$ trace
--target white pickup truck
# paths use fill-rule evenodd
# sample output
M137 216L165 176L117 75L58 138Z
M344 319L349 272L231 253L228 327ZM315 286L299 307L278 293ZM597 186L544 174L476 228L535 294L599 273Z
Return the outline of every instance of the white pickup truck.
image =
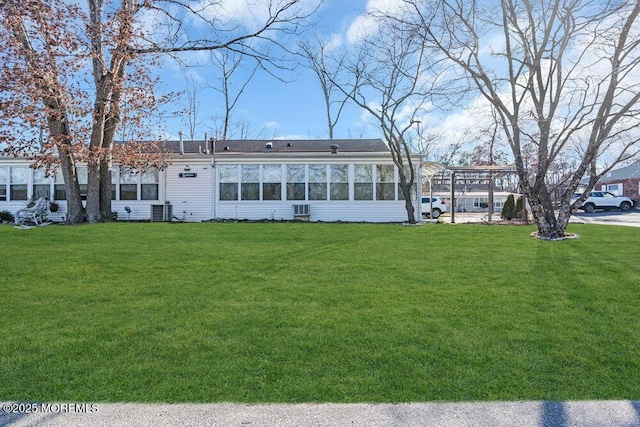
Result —
M605 210L618 209L622 211L629 211L634 205L633 200L628 197L622 196L617 196L613 193L601 191L592 191L579 209L581 209L588 213L592 212L596 209L601 209ZM572 204L574 204L581 195L581 193L575 193L572 197Z

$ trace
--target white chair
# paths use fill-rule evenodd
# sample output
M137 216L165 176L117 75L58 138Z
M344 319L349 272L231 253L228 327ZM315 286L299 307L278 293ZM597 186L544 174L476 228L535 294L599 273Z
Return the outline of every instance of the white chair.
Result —
M48 202L48 198L42 197L35 201L34 205L30 207L23 208L17 211L15 215L15 224L25 226L27 222L32 222L38 226L42 225L46 218L46 213Z

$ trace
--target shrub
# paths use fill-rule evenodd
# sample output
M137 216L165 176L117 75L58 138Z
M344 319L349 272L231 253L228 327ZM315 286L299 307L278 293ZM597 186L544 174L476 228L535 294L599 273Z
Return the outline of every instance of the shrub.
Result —
M505 220L512 220L515 216L515 205L514 198L513 194L509 194L505 202L501 211L501 218Z
M516 201L514 211L514 217L519 219L522 218L523 212L523 197L521 196L520 195Z
M0 222L12 222L14 221L14 217L9 211L5 210L1 211L0 212Z

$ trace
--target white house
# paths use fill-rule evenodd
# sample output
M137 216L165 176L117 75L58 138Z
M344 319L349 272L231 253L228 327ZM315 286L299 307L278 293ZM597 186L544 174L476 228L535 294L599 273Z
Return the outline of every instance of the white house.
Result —
M299 218L311 221L379 222L400 222L406 220L405 202L398 186L398 173L387 147L381 139L351 139L347 140L279 140L169 141L163 147L170 155L170 165L164 169L139 173L127 167L114 166L112 172L112 210L118 213L118 220L167 220L202 221L214 219L285 220ZM59 204L60 209L47 215L53 220L63 220L66 210L64 185L60 171L53 177L46 177L44 171L31 169L26 158L0 157L0 211L6 210L12 213L25 206L28 199L45 196ZM86 187L87 178L86 167L78 166L78 172L81 189ZM421 184L418 176L413 198L419 201ZM420 203L415 203L416 218L420 218ZM416 170L420 168L420 156L415 156Z

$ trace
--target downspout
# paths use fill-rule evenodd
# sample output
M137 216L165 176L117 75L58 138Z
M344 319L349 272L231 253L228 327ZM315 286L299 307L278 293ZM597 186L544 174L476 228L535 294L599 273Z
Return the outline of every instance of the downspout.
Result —
M218 205L217 198L218 194L217 189L217 171L215 159L216 151L216 142L215 137L212 141L212 155L211 159L212 173L212 201L213 205L212 209L213 215L213 219L217 219L217 203Z

